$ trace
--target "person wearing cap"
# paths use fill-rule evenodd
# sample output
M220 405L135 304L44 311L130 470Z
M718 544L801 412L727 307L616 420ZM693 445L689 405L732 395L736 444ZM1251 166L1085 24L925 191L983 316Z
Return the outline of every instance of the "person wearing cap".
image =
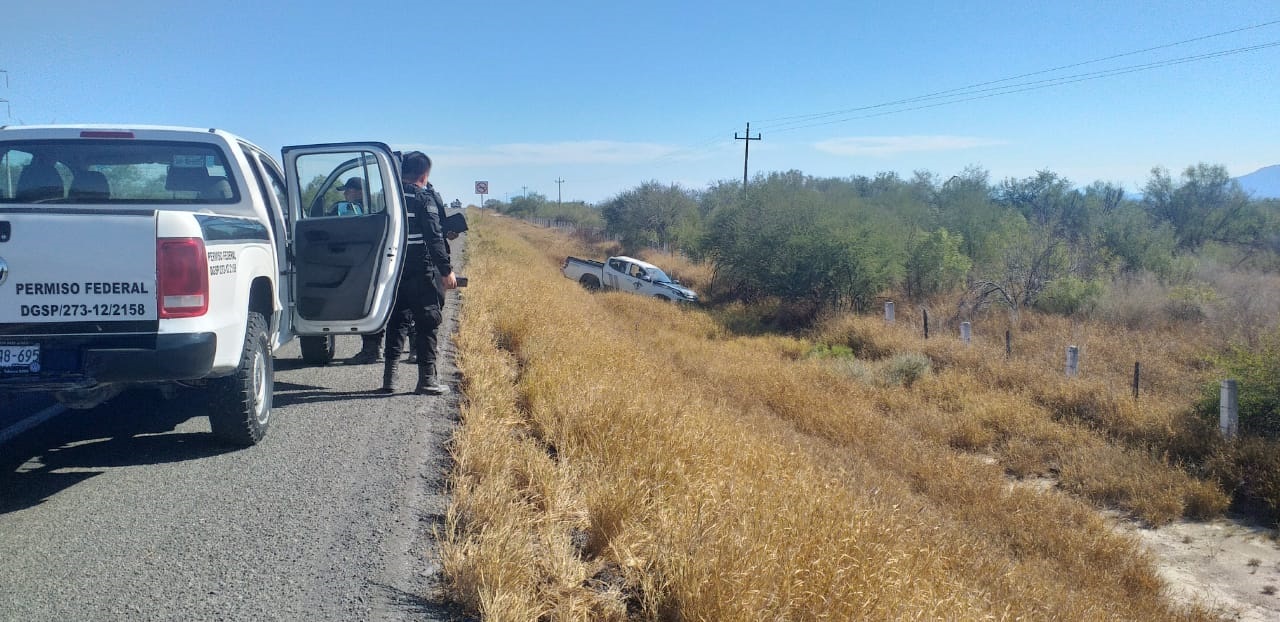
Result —
M343 193L344 201L334 203L326 213L325 216L350 216L361 215L365 214L364 203L365 199L363 180L359 177L349 177L343 185L335 188ZM362 346L360 351L349 360L349 364L366 364L381 361L381 345L385 330L377 333L362 335Z
M363 215L365 211L363 206L365 198L362 178L352 177L346 180L344 185L336 188L344 194L344 201L335 203L331 208L331 212L325 215L334 216Z

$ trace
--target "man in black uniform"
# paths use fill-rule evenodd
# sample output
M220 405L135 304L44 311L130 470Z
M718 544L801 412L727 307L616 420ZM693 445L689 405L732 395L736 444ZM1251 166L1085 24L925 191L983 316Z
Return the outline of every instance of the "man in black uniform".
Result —
M445 240L445 252L451 257L452 253L449 241L458 238L459 232L446 230L446 217L445 204L440 194L428 180L422 188L422 193L427 202L427 209L435 209ZM412 363L418 361L418 352L413 326L411 323L409 335L409 342L410 352L407 361Z
M382 351L385 330L377 333L364 335L362 349L349 362L353 364L365 364L383 361ZM445 204L441 196L429 181L420 190L429 210L434 209L443 230L446 217ZM410 363L418 363L418 351L415 324L411 318L408 329L408 339L409 355L406 361ZM456 239L460 233L456 231L444 231L446 253L451 257L450 240ZM353 178L346 182L348 186L355 184L356 189L362 191L359 178ZM359 199L351 199L351 190L342 187L348 201L359 203Z
M437 212L434 208L434 197L425 190L432 162L425 154L415 151L404 155L401 165L402 186L406 211L407 244L405 259L397 289L396 299L386 333L385 357L382 393L393 394L397 367L410 322L416 323L416 338L418 354L418 379L415 394L441 395L449 391L448 387L440 383L436 376L436 332L442 320L442 311L446 291L457 286Z

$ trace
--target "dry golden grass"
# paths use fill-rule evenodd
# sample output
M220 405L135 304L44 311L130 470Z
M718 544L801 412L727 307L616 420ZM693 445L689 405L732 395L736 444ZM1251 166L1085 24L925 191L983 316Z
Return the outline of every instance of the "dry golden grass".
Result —
M1025 320L1014 338L1013 357L1005 360L1003 323L976 322L974 343L968 347L950 334L927 340L912 325L887 326L878 318L843 316L829 320L817 333L824 342L849 344L854 350L877 353L913 350L926 353L940 373L908 394L894 410L921 418L916 425L955 447L997 453L1005 467L1016 476L1053 475L1066 490L1124 510L1158 525L1182 516L1203 517L1221 514L1230 499L1217 485L1191 476L1174 466L1182 454L1209 454L1217 438L1191 417L1189 410L1208 374L1200 359L1205 345L1169 329L1141 333L1097 325L1074 325L1067 319L1038 316ZM1081 347L1081 376L1065 377L1065 350L1068 343ZM1144 361L1140 399L1133 401L1130 388L1135 360Z
M457 342L467 401L454 447L453 499L440 549L453 595L487 620L852 620L945 619L1208 620L1209 612L1176 608L1162 598L1162 585L1134 541L1115 535L1093 509L1072 496L1009 483L1004 467L956 446L984 449L1006 460L1021 450L1032 473L1045 462L1036 449L1049 444L1060 473L1101 458L1140 465L1143 454L1109 446L1081 422L1054 420L1031 394L990 408L983 398L996 390L984 378L958 373L965 349L936 359L939 371L908 387L890 384L878 368L854 375L830 361L808 358L809 343L789 337L735 337L700 311L624 294L590 294L556 273L564 254L590 252L548 232L487 215L473 223L467 269L477 285L467 290ZM1081 478L1078 487L1115 487L1114 483ZM1183 481L1158 469L1177 492ZM932 353L933 343L900 350Z

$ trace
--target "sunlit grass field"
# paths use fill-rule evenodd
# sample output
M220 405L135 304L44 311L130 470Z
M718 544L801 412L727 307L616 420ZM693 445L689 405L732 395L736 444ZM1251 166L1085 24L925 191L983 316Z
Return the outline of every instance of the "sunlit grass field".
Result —
M441 551L451 595L488 620L896 620L907 619L1210 620L1213 613L1171 605L1148 559L1135 543L1114 533L1095 509L1105 504L1152 523L1221 512L1228 499L1218 487L1169 464L1167 454L1187 442L1181 406L1206 374L1173 335L1115 333L1044 318L1020 318L1014 356L1006 361L1000 320L978 322L972 346L944 334L925 341L904 312L892 327L873 316L828 317L808 338L734 335L712 313L621 293L590 294L557 271L565 255L594 253L563 234L484 214L473 219L458 348L466 398L453 448L456 464ZM698 289L711 279L706 268L665 257L658 263ZM1136 404L1127 393L1134 355L1151 360L1143 397ZM1082 347L1084 375L1070 380L1061 376L1061 353L1069 343Z

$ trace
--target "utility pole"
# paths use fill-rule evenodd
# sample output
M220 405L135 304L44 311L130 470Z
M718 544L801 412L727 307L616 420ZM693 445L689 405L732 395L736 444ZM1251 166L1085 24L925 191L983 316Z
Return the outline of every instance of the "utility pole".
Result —
M557 184L557 201L558 207L561 203L561 185L565 180L558 177L555 181Z
M755 140L762 140L759 132L756 137L750 137L750 125L748 121L746 125L746 136L739 137L735 131L735 140L744 140L744 176L743 174L744 189L746 188L748 181L748 170L749 148L750 141Z

